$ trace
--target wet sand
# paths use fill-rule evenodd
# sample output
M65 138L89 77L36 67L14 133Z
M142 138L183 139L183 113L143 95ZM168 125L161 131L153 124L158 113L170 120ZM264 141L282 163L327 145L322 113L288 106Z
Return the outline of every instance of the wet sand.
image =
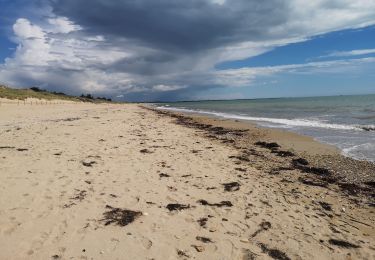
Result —
M300 141L289 142L293 137L286 133L285 141L280 137L270 135L267 130L245 128L215 119L202 119L152 111L133 104L126 105L106 104L59 104L40 106L5 104L0 107L0 259L372 259L375 255L374 226L375 222L374 205L371 200L373 171L373 164L357 163L365 173L351 180L339 177L336 166L338 160L343 160L332 147L322 146L302 136ZM307 144L315 153L302 150ZM332 161L330 167L326 166L328 159Z

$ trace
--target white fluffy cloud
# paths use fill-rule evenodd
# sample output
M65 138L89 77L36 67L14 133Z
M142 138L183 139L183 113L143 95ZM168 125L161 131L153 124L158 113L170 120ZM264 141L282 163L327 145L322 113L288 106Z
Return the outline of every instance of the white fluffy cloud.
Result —
M48 23L44 27L33 24L28 20L24 18L18 18L13 27L15 38L14 38L18 45L13 57L6 59L4 64L0 66L0 73L3 83L18 85L23 85L22 81L29 79L30 84L40 85L49 88L54 88L58 89L65 85L68 90L78 93L77 91L96 92L105 90L110 85L114 84L110 82L123 83L123 78L127 78L126 83L129 82L129 78L126 74L118 73L109 74L100 69L130 55L123 50L112 46L100 45L105 41L104 37L99 35L95 36L74 35L70 34L81 29L81 27L63 17L48 19Z
M51 32L56 33L68 33L82 29L80 26L75 24L65 17L55 17L57 18L52 18L48 19L48 23L52 25Z

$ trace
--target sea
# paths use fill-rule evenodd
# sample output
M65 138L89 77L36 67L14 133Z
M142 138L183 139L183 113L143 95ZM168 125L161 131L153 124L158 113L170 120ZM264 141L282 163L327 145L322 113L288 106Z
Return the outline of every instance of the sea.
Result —
M161 109L201 114L220 118L244 120L254 122L263 127L283 129L312 137L318 141L329 144L334 145L340 149L344 155L357 159L375 162L375 94L367 95L337 96L290 98L278 98L235 100L201 101L178 102L166 103L155 103L154 105Z

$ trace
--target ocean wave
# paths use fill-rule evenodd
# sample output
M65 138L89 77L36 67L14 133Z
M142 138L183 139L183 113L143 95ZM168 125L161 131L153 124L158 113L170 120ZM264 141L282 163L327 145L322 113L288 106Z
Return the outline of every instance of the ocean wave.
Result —
M349 125L329 123L316 120L298 119L300 118L292 119L278 118L256 117L241 115L232 114L212 111L195 110L183 108L169 107L163 106L159 106L158 109L170 110L179 112L183 112L203 114L216 116L231 119L246 120L251 121L266 122L276 124L287 127L307 127L318 128L331 129L344 130L367 131L375 131L375 125Z
M342 154L346 156L354 158L358 160L365 160L373 162L375 162L375 158L374 158L368 155L371 155L375 147L375 144L365 143L364 144L360 144L354 145L350 147L344 148L342 150Z

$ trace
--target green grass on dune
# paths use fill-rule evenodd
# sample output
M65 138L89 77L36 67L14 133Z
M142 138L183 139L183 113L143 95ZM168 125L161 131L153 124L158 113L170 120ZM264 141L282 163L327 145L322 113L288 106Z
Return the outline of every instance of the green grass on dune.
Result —
M10 88L6 86L0 85L0 98L4 98L14 100L24 100L28 98L32 98L48 100L64 100L80 102L96 102L94 103L103 102L109 102L109 100L93 99L88 98L84 97L79 97L67 95L63 93L50 92L36 88L24 89L18 89Z

